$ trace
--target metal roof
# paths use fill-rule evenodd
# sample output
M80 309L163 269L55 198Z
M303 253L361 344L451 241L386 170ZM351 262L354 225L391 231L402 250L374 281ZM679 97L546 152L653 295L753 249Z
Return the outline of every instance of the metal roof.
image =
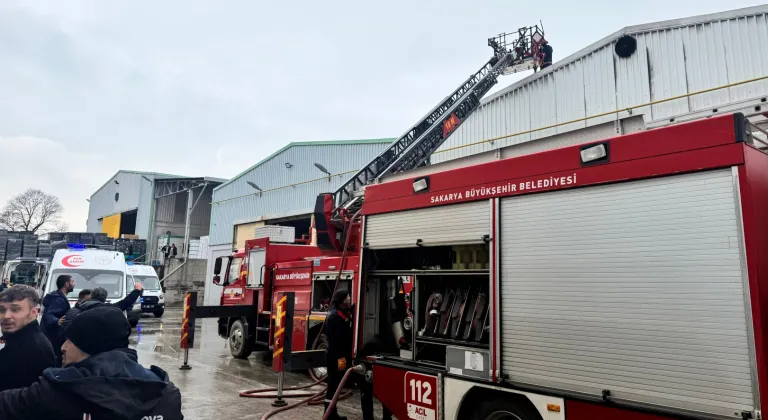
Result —
M94 192L90 197L91 198L107 185L115 178L121 173L130 174L134 174L166 178L172 178L174 177L185 178L178 175L167 174L163 173L128 170L119 170L103 184L98 188Z
M626 27L570 55L551 66L484 98L482 105L465 121L454 132L432 156L433 164L479 155L501 149L533 152L590 140L584 136L610 136L728 112L765 112L765 99L768 94L768 58L757 51L768 51L768 4L723 12ZM628 57L619 57L614 50L615 42L624 35L631 35L637 43L636 51Z
M289 143L270 155L215 188L214 191L229 184L269 161L286 150L294 147L307 146L321 146L344 145L369 144L384 143L390 143L397 139L394 138L381 138L377 139L342 140L318 141L307 141L293 142Z
M522 86L529 84L533 81L568 65L572 62L587 56L604 47L610 45L617 39L623 35L662 30L702 24L714 21L732 19L752 15L768 13L768 4L703 15L668 20L630 26L623 28L556 62L548 68L537 72L505 88L482 99L483 103L490 102L499 97Z

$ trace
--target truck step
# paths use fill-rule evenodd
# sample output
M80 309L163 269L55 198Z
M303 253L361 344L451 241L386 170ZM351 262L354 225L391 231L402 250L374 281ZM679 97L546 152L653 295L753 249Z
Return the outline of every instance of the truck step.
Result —
M269 331L269 327L256 327L256 330L259 331L267 331L267 332Z

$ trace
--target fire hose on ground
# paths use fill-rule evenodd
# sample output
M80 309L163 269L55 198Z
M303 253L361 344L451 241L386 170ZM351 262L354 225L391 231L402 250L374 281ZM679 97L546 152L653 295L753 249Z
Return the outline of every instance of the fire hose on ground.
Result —
M321 405L324 401L324 396L327 391L327 386L322 389L314 393L310 392L296 393L285 395L274 394L279 388L268 388L244 391L240 393L240 397L251 398L267 398L274 399L278 397L285 398L303 398L302 400L267 412L261 419L265 420L281 412L292 409L304 404L311 405ZM322 379L311 384L307 385L284 388L283 391L299 391L311 388L322 383ZM338 400L348 398L353 393L349 389L339 396ZM340 393L347 378L347 374L338 389L335 397ZM350 368L348 372L354 369ZM336 406L334 401L333 406Z
M309 392L295 393L287 395L282 395L282 391L299 391L311 388L324 382L324 380L319 380L311 384L285 388L269 388L249 390L241 392L239 397L252 398L268 398L272 399L293 398L303 398L302 400L272 410L263 415L261 420L265 420L281 412L295 408L304 404L311 405L318 405L323 404L325 395L327 391L327 386L315 393ZM353 394L351 390L344 391L344 386L351 373L355 371L361 374L365 372L363 365L358 365L348 369L338 387L330 404L323 417L324 420L327 420L339 400L347 398ZM333 291L334 294L338 288L346 259L351 235L349 231L355 218L359 215L360 209L349 220L348 226L337 279ZM321 334L317 334L312 346L314 349ZM325 319L321 325L321 329L324 327Z

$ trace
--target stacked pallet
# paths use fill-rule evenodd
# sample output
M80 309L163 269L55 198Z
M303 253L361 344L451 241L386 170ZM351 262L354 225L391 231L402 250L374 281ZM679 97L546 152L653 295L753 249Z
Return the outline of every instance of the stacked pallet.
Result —
M6 250L6 260L18 259L22 256L23 246L23 240L17 236L19 234L13 235L13 233L9 233L9 237L7 241Z
M63 239L65 242L73 244L78 244L82 243L81 240L81 233L71 232L66 232Z
M38 252L37 257L42 258L49 258L53 256L53 251L52 244L50 240L40 240L38 243Z
M8 237L8 231L6 230L0 230L0 261L4 261L5 259L6 249Z
M36 258L38 251L38 235L32 234L21 234L22 244L22 252L21 256L29 258Z
M94 245L95 243L95 238L93 233L81 233L80 236L80 242L81 244L90 245Z

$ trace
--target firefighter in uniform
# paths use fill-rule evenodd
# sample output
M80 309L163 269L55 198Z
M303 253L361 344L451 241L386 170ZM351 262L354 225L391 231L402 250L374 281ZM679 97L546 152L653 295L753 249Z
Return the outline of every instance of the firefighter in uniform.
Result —
M351 298L349 292L345 290L340 290L333 294L332 304L325 322L325 332L327 341L326 356L326 363L328 374L327 382L328 386L324 403L326 412L347 370L352 367L353 330ZM361 375L354 373L349 376L348 380L358 384L361 394L361 407L364 420L373 420L373 387ZM339 416L335 407L329 419L340 420L346 420L346 417ZM386 409L384 419L392 418Z

